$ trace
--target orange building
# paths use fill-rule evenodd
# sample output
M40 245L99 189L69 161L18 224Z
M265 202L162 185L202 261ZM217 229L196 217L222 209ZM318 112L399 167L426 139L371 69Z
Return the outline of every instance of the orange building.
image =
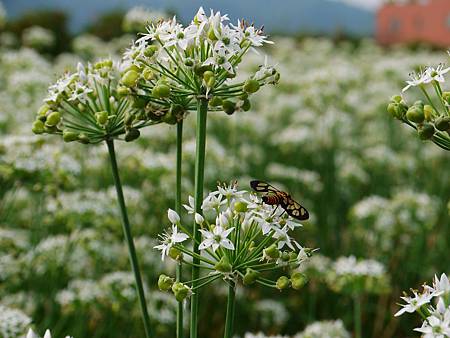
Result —
M412 1L399 3L394 2L388 3L381 7L377 14L376 25L376 37L378 42L383 45L389 45L399 43L410 43L423 42L442 47L450 47L450 0L416 0Z

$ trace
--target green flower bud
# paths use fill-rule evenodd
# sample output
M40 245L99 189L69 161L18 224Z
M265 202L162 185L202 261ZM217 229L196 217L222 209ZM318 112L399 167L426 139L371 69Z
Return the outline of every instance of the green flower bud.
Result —
M140 135L140 131L138 129L134 128L130 128L126 133L124 137L124 138L126 142L130 142L137 139Z
M222 106L223 110L226 114L231 115L235 112L236 106L235 108L235 103L229 100L224 100L222 104Z
M118 95L123 96L125 96L131 93L131 90L128 88L124 86L118 86L117 91Z
M194 66L194 72L199 76L203 76L203 73L207 71L212 70L212 67L198 64Z
M168 255L170 255L168 256L177 261L178 261L182 260L183 256L183 253L178 249L174 247L170 247Z
M391 97L391 101L395 103L400 103L402 101L402 97L399 95L395 95Z
M245 99L241 107L243 111L249 111L251 108L251 103L249 99Z
M273 244L268 247L269 248L264 249L264 252L265 256L270 257L268 258L276 259L280 257L280 252L275 244Z
M46 116L46 115L50 108L47 104L45 104L41 106L38 111L37 115L40 116Z
M276 286L279 290L283 290L289 288L290 284L290 280L289 279L287 276L282 276L280 277L279 277L276 283Z
M255 283L260 274L261 273L250 268L246 268L246 273L243 278L243 284L246 285L251 285Z
M78 136L78 141L81 143L85 144L89 144L90 142L90 141L89 137L85 134L84 133L80 133Z
M170 91L171 91L169 86L165 84L162 83L155 86L152 91L152 95L157 98L166 98L170 96Z
M424 121L425 117L423 107L421 109L419 105L415 105L411 107L407 110L406 117L409 121L416 123L421 123Z
M191 292L189 288L182 283L180 282L175 282L172 286L172 291L174 294L177 301L181 302L189 296Z
M129 70L123 75L121 79L121 83L127 87L131 87L135 86L139 77L139 73L137 71L133 70Z
M249 79L245 81L243 88L244 91L248 93L253 93L257 92L260 88L260 85L258 81L254 79Z
M78 133L67 130L64 130L63 133L63 138L64 142L70 142L77 141L79 136Z
M442 97L449 105L450 103L450 92L446 91L448 92L444 92L442 93Z
M298 290L302 288L307 282L307 277L301 273L300 272L296 272L291 275L291 280L292 288L296 290Z
M232 265L231 265L227 256L223 256L218 263L214 266L217 271L224 273L230 273L232 270Z
M158 288L162 291L169 291L172 287L174 283L174 279L164 274L162 274L159 276L158 283Z
M211 71L205 71L203 74L203 79L206 84L206 85L208 88L212 88L214 86L216 78L215 77L214 73Z
M296 260L298 258L298 254L296 252L292 251L290 253L289 251L289 256L290 260Z
M61 118L61 116L59 112L51 112L47 117L45 124L50 127L55 126L60 122Z
M154 79L155 75L153 71L151 69L147 68L143 71L143 75L144 79L148 81Z
M192 67L194 65L194 61L191 59L189 58L184 61L185 66L190 67Z
M97 112L95 115L98 124L99 124L103 126L108 122L108 112L104 111L100 111L102 112Z
M427 140L432 138L435 132L435 129L433 125L429 123L425 123L419 126L418 127L418 133L419 137L423 140Z
M149 46L145 49L144 54L147 57L151 57L157 52L158 48L156 45L151 45Z
M436 129L437 129L441 131L445 131L449 129L450 127L450 117L448 116L442 116L437 119L436 118L435 125Z
M237 212L246 212L248 209L248 207L246 203L241 201L237 201L234 205L234 210Z
M213 107L217 107L222 105L223 104L223 100L219 97L215 96L211 98L209 102L209 105Z
M33 122L32 129L33 133L37 134L41 134L45 132L44 126L45 127L44 123L40 120L37 120Z

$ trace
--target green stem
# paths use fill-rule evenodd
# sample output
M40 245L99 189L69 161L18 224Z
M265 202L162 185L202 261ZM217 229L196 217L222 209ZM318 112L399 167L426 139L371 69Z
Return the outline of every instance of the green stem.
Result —
M143 285L137 256L133 240L123 193L122 186L120 179L116 158L114 147L114 141L111 139L106 141L108 148L113 176L117 194L117 197L121 213L123 229L129 252L130 260L134 274L136 286L142 314L146 336L147 338L151 337L150 319L149 318Z
M183 121L181 120L177 125L177 146L176 169L176 191L175 210L179 215L181 212L181 191L182 169L182 150L183 128ZM176 338L183 338L183 302L179 302L177 307L176 328ZM181 282L182 278L182 263L181 261L177 263L176 270L176 280Z
M235 307L235 296L236 292L235 288L235 284L234 282L230 282L228 288L227 308L226 317L224 336L224 338L232 338L233 336L234 327Z
M355 338L361 338L362 333L361 328L361 300L359 295L354 295L354 328Z
M204 99L199 99L197 103L197 119L196 142L195 178L195 212L201 214L201 207L203 199L204 173L206 138L206 127L207 119L208 101ZM195 292L191 298L191 310L190 333L190 338L197 338L198 332L198 314L199 292ZM193 235L196 240L193 244L194 253L200 254L199 247L199 243L201 239L201 235L198 230L198 226L194 220L193 231ZM200 271L199 267L194 265L192 269L192 279L195 280L199 277ZM193 261L194 264L199 264L200 260L194 256ZM196 281L192 286L194 289L197 285Z

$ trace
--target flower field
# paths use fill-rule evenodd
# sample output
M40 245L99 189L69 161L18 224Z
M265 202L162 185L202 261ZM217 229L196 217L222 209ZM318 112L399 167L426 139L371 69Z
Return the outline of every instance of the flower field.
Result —
M350 337L355 334L372 338L419 337L421 333L411 331L421 325L417 317L410 315L396 316L403 290L418 289L425 282L450 271L449 240L450 162L446 151L416 137L414 130L402 125L386 112L391 95L400 92L409 71L447 60L446 51L414 50L400 47L387 50L368 39L355 44L318 38L295 39L290 37L273 36L274 45L264 45L264 51L281 76L278 86L265 86L253 97L249 111L236 111L231 117L220 111L208 112L204 194L217 190L217 182L237 181L239 190L251 191L250 180L262 179L287 192L309 211L311 218L292 234L295 240L313 250L311 257L295 269L309 280L300 290L268 288L259 285L236 288L236 336L244 338L287 337L301 338ZM76 72L77 62L93 62L104 56L119 61L134 37L127 34L109 41L85 34L74 37L70 50L55 56L49 55L40 47L53 44L52 32L28 29L22 38L0 33L0 338L24 337L30 326L41 335L50 327L53 337L131 338L145 336L126 245L124 239L107 149L104 144L63 143L58 137L35 136L30 130L49 85L64 71ZM168 219L167 210L175 206L177 127L169 124L158 124L141 130L140 138L131 143L117 142L117 158L153 330L158 338L174 338L178 303L174 296L158 289L160 274L175 275L176 263L168 259L161 260L158 237L174 221ZM222 337L228 288L218 279L199 291L199 338ZM183 163L181 200L185 203L194 195L196 150L195 111L184 119ZM238 79L244 81L264 63L264 55L250 52L239 67ZM193 224L192 216L183 210L180 214L182 224ZM221 246L231 249L224 230ZM412 102L417 93L412 91L407 94Z

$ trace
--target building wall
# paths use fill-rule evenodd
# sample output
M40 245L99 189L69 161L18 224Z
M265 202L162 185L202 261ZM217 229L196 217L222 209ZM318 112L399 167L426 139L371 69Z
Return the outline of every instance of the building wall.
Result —
M450 0L431 0L427 1L418 1L414 4L387 4L382 7L377 14L377 26L376 35L377 39L381 44L388 45L396 43L402 43L425 42L438 46L445 47L450 47Z

